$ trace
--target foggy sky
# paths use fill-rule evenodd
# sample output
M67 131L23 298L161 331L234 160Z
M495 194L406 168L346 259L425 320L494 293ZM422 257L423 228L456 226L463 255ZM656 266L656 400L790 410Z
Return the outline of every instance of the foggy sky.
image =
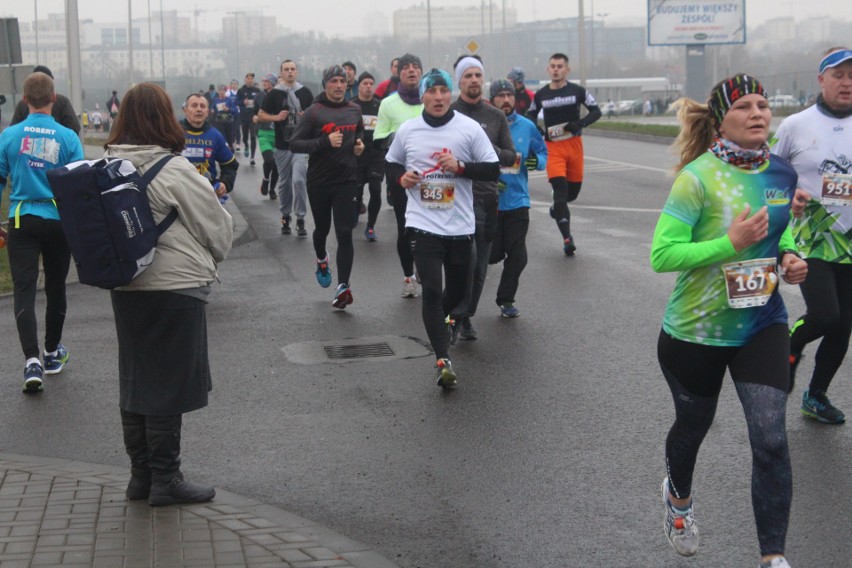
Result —
M147 17L149 6L152 13L158 11L161 3L166 11L176 8L190 18L196 6L203 7L204 13L198 17L199 26L210 31L222 31L221 19L235 10L247 11L255 9L276 17L277 25L288 27L300 32L313 30L322 32L329 36L364 36L364 19L372 12L384 13L391 33L392 11L423 3L412 0L244 0L206 0L194 1L131 0L134 19ZM821 0L814 2L787 0L746 0L747 27L753 28L771 18L791 16L798 20L819 16L828 16L840 20L852 20L852 3L847 0ZM603 19L608 25L645 25L647 18L647 0L585 0L585 16L595 14L596 19ZM496 6L516 7L520 22L565 17L576 17L578 13L578 2L574 0L495 0ZM77 0L80 19L92 19L99 22L128 22L128 2L121 0ZM9 0L0 9L0 16L15 17L22 21L33 21L37 5L39 21L52 13L64 13L64 0ZM431 0L432 8L451 5L480 7L482 0Z

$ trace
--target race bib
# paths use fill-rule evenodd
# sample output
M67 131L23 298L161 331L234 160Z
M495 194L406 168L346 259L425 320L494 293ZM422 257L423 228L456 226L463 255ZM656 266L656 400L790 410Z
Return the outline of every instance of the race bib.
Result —
M373 115L362 115L364 130L371 131L375 130L377 122L377 116Z
M520 173L521 163L521 157L522 157L520 153L516 153L515 160L512 166L508 167L503 166L500 169L501 174L514 175Z
M248 109L254 108L254 100L252 99L245 99L244 102L244 107Z
M557 141L570 139L574 136L567 128L568 122L559 124L548 127L547 131L548 133L548 139L551 141Z
M222 102L216 104L216 108L217 112L227 112L228 109L227 104L228 103Z
M454 184L451 182L436 182L422 181L420 184L420 189L421 205L427 209L451 209L454 205Z
M778 283L778 276L776 272L777 258L763 258L725 264L721 267L724 274L729 307L736 309L763 306L768 302Z
M824 205L831 205L848 206L852 205L852 174L832 173L825 173L822 178L822 184L821 203Z

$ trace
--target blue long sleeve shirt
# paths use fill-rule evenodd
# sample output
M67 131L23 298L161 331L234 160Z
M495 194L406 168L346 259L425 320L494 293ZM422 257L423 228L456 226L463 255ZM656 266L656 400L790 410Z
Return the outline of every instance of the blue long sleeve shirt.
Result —
M537 170L544 170L547 158L547 149L540 133L531 121L513 111L508 117L509 126L516 152L520 153L520 160L518 166L518 173L506 173L507 168L501 168L500 180L505 186L499 193L498 210L505 211L530 207L530 199L528 185L528 172L524 161L531 155L536 155L538 159Z

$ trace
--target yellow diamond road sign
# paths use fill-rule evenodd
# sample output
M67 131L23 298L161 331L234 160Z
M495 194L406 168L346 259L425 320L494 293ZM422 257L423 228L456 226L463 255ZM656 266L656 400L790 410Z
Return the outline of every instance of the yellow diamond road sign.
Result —
M472 54L476 54L478 50L479 50L481 46L477 40L472 38L465 44L465 48Z

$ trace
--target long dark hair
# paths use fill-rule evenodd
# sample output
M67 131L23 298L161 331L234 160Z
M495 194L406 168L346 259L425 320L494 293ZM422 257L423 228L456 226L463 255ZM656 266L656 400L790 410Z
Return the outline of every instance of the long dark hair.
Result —
M175 116L172 104L166 92L160 86L150 83L141 83L131 88L125 95L116 118L104 147L117 144L156 145L178 153L185 147L185 134Z

